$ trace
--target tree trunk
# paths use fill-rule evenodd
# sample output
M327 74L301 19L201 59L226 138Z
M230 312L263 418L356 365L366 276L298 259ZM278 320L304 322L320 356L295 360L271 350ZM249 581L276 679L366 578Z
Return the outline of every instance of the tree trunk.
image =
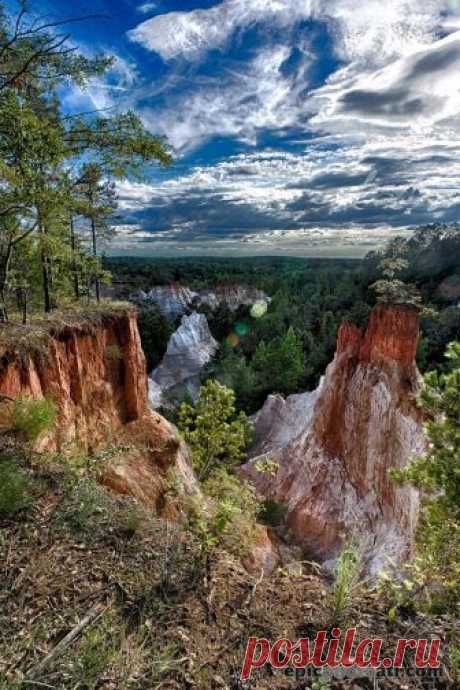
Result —
M42 242L41 258L42 266L43 289L44 301L44 309L46 313L50 313L53 307L52 303L51 294L51 284L50 265L49 258L45 249L45 248ZM47 233L45 228L40 224L40 233L44 238Z
M96 226L95 221L93 215L91 218L92 241L93 245L93 253L94 257L97 257L97 239ZM96 298L97 302L100 302L100 283L99 276L95 276L95 288Z
M28 305L28 295L27 288L23 288L21 291L21 295L22 297L21 301L22 305L22 321L23 325L27 325Z
M1 301L0 310L0 322L8 322L8 314L6 302L9 268L11 260L12 250L12 244L10 239L5 252L1 257L0 262L0 297Z
M73 279L74 295L76 300L79 301L80 297L80 293L79 280L76 259L76 239L75 235L74 220L72 215L70 221L71 243L72 254L73 258L72 267Z
M46 255L44 251L42 251L42 269L43 281L44 303L44 308L46 313L50 313L52 309L51 300L50 287L50 283L48 267L48 261Z

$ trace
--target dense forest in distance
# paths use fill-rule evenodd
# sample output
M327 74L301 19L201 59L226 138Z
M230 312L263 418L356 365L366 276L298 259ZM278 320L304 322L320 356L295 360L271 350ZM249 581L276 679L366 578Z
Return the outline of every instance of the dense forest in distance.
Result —
M421 316L422 332L418 354L418 365L423 372L441 365L446 344L460 337L460 311L454 298L457 277L459 229L434 226L415 233L414 239L395 240L384 251L370 253L364 260L274 257L229 258L195 257L177 259L117 257L105 259L105 265L115 278L111 290L118 296L133 299L139 290L147 291L156 285L180 284L195 290L214 289L219 285L251 286L264 291L271 299L267 312L262 318L252 318L247 307L241 307L236 314L223 305L214 311L204 308L213 335L220 343L219 353L204 376L216 378L235 391L239 408L252 412L260 407L268 394L276 392L286 395L315 388L333 356L338 327L344 319L364 327L371 308L379 297L374 289L378 281L401 293L401 301L407 301L406 286L418 293L422 308ZM165 351L168 339L178 325L178 321L168 321L153 304L140 301L140 328L149 368L156 367ZM228 338L236 332L238 338Z

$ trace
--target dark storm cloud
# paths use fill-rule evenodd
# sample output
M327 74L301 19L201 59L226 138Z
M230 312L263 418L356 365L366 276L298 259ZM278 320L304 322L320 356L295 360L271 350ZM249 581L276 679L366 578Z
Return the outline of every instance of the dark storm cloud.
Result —
M358 89L347 92L341 97L342 112L347 112L357 114L385 116L399 116L407 117L422 114L428 105L419 97L410 97L405 86L400 86L381 91L364 90Z
M273 207L266 210L262 210L248 203L235 203L210 190L206 192L191 190L183 195L175 197L173 203L166 205L157 202L153 199L149 205L126 215L123 222L135 225L140 225L147 231L162 233L167 233L173 228L179 228L173 239L180 241L189 241L203 235L221 237L228 233L234 236L244 235L255 231L261 227L272 229L280 229L285 227L285 218L278 217Z

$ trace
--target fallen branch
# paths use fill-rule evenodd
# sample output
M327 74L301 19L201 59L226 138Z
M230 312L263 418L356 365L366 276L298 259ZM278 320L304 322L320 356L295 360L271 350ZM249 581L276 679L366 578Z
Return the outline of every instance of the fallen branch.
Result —
M85 628L94 623L100 618L111 605L103 606L102 602L98 602L88 613L54 648L40 663L30 669L26 674L31 680L40 673L70 645L79 637Z
M264 575L264 570L262 567L261 572L259 578L255 581L253 586L247 598L244 602L243 604L243 608L247 608L252 602L256 594L257 589L259 585L263 581Z

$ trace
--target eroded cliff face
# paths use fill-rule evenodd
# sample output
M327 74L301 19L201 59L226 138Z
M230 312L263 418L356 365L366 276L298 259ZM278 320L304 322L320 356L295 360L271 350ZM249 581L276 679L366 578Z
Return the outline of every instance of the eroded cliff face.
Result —
M104 443L123 450L112 455L117 459L106 461L100 471L101 481L121 493L137 496L147 503L161 507L163 493L171 471L180 476L185 487L193 491L195 484L186 447L179 439L175 430L164 418L150 410L148 402L148 384L145 359L140 342L135 311L127 311L104 315L95 323L90 320L52 330L43 341L43 347L19 355L14 347L0 348L0 393L13 399L24 397L39 399L50 397L57 406L57 422L54 429L39 441L38 450L64 452L77 448L91 453ZM2 427L10 424L8 406L2 404Z
M245 470L263 494L288 503L288 525L293 537L313 556L326 561L336 558L345 542L355 535L365 540L369 571L375 572L386 566L388 558L401 562L409 555L418 511L418 496L412 488L396 486L388 476L388 468L405 466L414 455L423 451L424 441L421 416L415 400L419 384L419 376L415 363L418 334L417 312L411 308L378 306L373 310L366 333L349 324L343 324L338 335L336 354L317 391L283 400L280 396L271 396L256 418L256 444ZM280 466L275 476L257 471L258 461L269 458Z
M211 334L206 317L194 311L190 316L183 316L179 327L170 338L164 358L158 367L153 371L149 380L149 395L150 403L154 409L163 406L173 406L188 397L195 401L198 396L201 383L200 375L205 366L212 360L218 348L218 344Z
M262 291L255 288L238 285L221 285L212 290L192 291L189 287L175 283L165 286L155 286L148 293L142 291L135 297L143 301L153 301L165 316L174 318L182 315L192 308L199 309L203 307L208 307L213 311L224 303L231 311L235 311L241 306L251 306L257 302L270 302L270 298Z

